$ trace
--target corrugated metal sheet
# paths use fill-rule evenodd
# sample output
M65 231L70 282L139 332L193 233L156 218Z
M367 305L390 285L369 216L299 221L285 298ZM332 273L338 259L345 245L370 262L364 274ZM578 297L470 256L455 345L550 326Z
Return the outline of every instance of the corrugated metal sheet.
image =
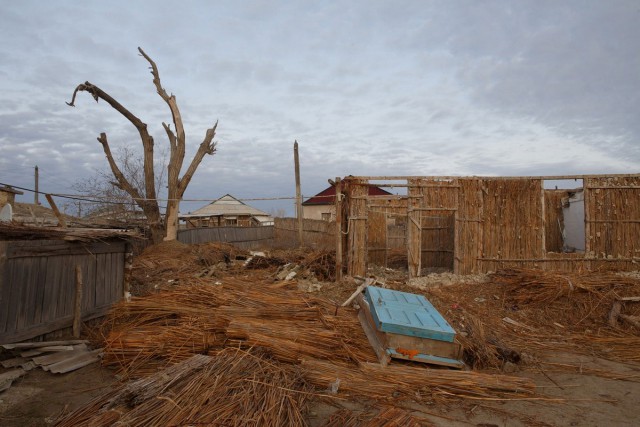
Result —
M370 305L372 314L377 327L380 331L449 342L453 342L455 337L455 331L424 296L371 286L366 288L365 295Z

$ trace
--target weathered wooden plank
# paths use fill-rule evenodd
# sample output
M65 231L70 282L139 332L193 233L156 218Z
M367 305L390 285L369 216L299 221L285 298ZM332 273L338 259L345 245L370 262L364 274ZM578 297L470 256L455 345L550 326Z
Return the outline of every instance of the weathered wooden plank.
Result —
M42 315L45 304L45 288L47 287L46 276L48 257L41 257L37 259L36 291L34 299L34 311L32 325L36 325L42 323Z
M385 334L377 330L375 323L371 314L369 306L362 295L363 294L356 295L356 301L360 307L358 314L358 318L363 329L379 361L382 366L387 366L390 360L390 357L386 350L386 341Z
M63 346L85 344L89 342L85 340L60 340L58 341L46 341L36 342L14 343L10 343L0 344L0 346L7 350L20 349L30 349L43 347L56 346Z
M21 286L23 287L23 298L20 302L20 307L17 325L17 330L21 330L25 327L33 325L34 321L36 300L36 289L38 285L37 280L37 272L38 258L32 258L30 259L20 259L15 261L20 263L24 266Z
M0 241L0 333L5 332L8 318L8 309L7 309L10 299L11 292L13 284L11 280L13 274L11 270L12 268L12 263L7 260L6 256L7 248L10 242Z
M52 240L54 241L12 241L7 250L7 257L10 259L15 258L41 256L48 256L79 255L124 252L125 242L119 241L84 243L61 241Z
M105 294L105 280L107 272L106 261L106 254L101 254L96 256L96 263L95 296L96 305L100 306L104 305L108 303L107 298Z
M45 366L54 364L63 361L68 360L78 355L87 353L87 349L85 345L84 348L73 349L71 346L71 350L62 351L58 351L54 353L35 357L32 359L36 365L41 366Z
M0 392L9 389L14 381L22 376L26 374L26 371L22 369L15 369L10 371L0 374Z
M82 264L84 285L83 290L83 294L82 311L84 312L91 309L96 305L95 294L95 282L96 260L94 256L84 257Z
M11 368L19 366L24 363L25 363L29 360L28 359L23 357L15 357L13 358L1 361L0 364L5 368Z
M17 331L18 318L20 314L21 304L23 297L23 292L22 279L24 275L24 265L21 263L15 263L11 262L11 274L9 281L11 284L11 292L7 302L8 306L6 309L8 313L5 329L8 332Z
M8 343L26 340L67 327L71 327L73 319L73 316L70 315L37 325L21 331L17 331L0 333L0 343ZM86 321L106 315L111 307L111 305L106 305L106 306L94 308L94 309L83 314L82 321Z
M84 354L80 354L69 359L44 367L42 368L53 373L66 373L99 361L102 353L104 349L99 349L89 352L84 352Z

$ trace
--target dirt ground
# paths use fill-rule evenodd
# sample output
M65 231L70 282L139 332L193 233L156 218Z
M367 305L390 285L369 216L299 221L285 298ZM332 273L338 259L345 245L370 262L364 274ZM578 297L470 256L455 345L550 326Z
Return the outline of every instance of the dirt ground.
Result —
M0 394L0 426L7 427L31 427L53 425L58 416L81 406L93 398L102 394L116 382L113 372L102 367L98 364L92 364L78 370L62 375L48 373L40 369L34 369L30 371L23 377L15 381L10 389Z
M536 349L537 361L577 366L578 370L557 369L552 365L541 363L532 364L524 363L502 367L502 373L534 379L537 386L536 396L530 400L478 400L464 399L418 405L404 402L387 402L408 410L425 425L450 426L636 426L640 417L640 365L607 360L584 351L569 351L551 346L542 352ZM56 375L35 369L14 383L10 389L0 394L0 426L52 426L58 416L68 413L108 390L117 380L112 371L95 364L64 375ZM325 424L333 412L344 408L361 415L363 421L375 417L378 408L374 402L346 400L338 392L335 397L312 402L308 407L307 420L311 427L319 427ZM433 279L424 279L411 289L402 271L375 271L377 277L398 289L417 292L432 285ZM312 291L338 303L345 300L357 286L351 282L333 283L325 282ZM466 279L470 285L486 281L481 277L471 277ZM442 279L445 285L457 279L446 274ZM488 373L501 374L500 368L479 370Z
M525 402L521 401L462 401L445 405L415 405L403 406L416 416L425 420L425 425L446 426L503 426L507 427L526 426L635 426L640 416L638 397L640 393L640 383L602 378L597 376L577 373L540 373L525 371L514 374L533 378L545 400ZM57 417L81 406L93 398L105 392L117 381L112 372L95 364L64 375L54 375L35 368L0 396L0 425L4 427L29 427L52 425ZM332 413L341 408L363 413L363 420L375 413L371 402L358 402L336 399L332 402L320 401L312 403L309 408L308 419L310 427L321 427ZM599 369L639 376L640 366L633 366L592 357L560 353L552 355L550 362L580 362L586 368Z

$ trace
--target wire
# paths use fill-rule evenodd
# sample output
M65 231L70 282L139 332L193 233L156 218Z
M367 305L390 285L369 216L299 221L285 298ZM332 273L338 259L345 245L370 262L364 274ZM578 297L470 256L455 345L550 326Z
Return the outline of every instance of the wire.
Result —
M49 194L52 196L79 201L84 201L92 203L96 203L120 205L125 204L136 205L135 201L148 201L167 202L174 201L177 199L147 198L132 198L133 202L116 202L105 198L90 196L92 198L82 195L58 193L48 193L44 191L36 191L32 189L0 182L0 185L6 186L29 192L43 194ZM296 196L287 196L283 197L257 198L238 198L237 201L262 201L285 200L296 200ZM218 199L180 199L179 202L213 202ZM336 195L324 195L322 196L313 196L313 198L334 198ZM164 210L167 206L159 206Z

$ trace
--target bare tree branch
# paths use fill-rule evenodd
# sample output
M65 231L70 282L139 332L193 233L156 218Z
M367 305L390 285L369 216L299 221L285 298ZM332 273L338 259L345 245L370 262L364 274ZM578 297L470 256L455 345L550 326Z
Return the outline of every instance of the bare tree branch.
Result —
M128 181L114 160L107 138L106 133L101 133L97 139L101 144L112 172L117 181L119 187L128 192L139 205L141 208L145 208L141 203L143 198L136 188Z
M216 150L216 142L213 141L217 128L218 122L217 120L213 127L206 131L206 135L203 141L200 145L189 166L189 167L182 178L179 183L178 190L179 197L181 198L198 166L204 157L204 155L213 155Z
M154 144L153 137L148 133L147 124L143 122L117 101L108 94L98 87L87 81L83 84L78 85L74 91L71 103L66 103L71 106L75 106L74 102L77 92L81 91L85 91L91 94L95 100L102 99L110 105L134 125L138 131L144 148L145 182L146 198L156 198L154 170L153 169L153 150Z

